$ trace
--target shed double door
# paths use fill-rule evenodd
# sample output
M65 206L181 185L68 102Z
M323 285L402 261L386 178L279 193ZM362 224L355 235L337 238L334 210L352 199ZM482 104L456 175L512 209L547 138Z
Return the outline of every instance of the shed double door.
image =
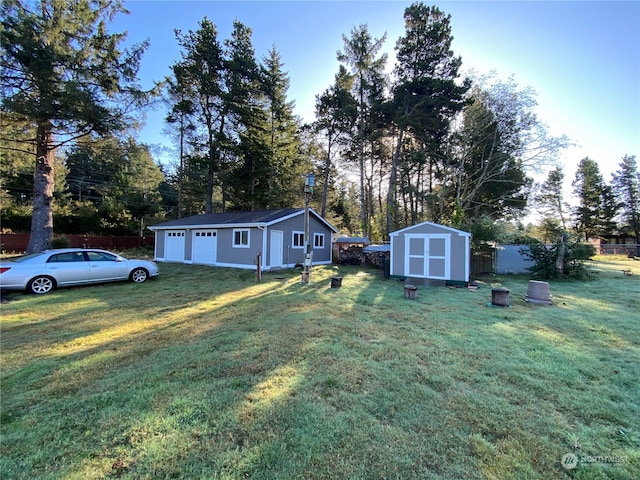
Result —
M434 234L430 235L420 234L407 234L405 238L405 274L410 277L446 280L450 278L451 254L451 239L450 235L442 234Z

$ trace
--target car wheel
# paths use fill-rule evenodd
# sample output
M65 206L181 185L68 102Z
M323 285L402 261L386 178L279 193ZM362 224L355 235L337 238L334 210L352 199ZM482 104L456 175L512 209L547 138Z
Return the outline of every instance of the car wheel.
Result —
M136 268L131 272L130 276L130 280L136 283L142 283L146 281L148 279L149 275L146 269L142 268Z
M30 293L37 294L45 294L51 292L55 287L55 280L48 276L39 276L32 279L29 283L27 288Z

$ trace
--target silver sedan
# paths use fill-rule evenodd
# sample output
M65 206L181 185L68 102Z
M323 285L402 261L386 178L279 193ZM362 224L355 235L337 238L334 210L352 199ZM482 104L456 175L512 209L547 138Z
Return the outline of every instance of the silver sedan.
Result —
M125 280L141 283L159 274L158 268L155 262L144 260L127 259L114 253L98 249L63 248L65 249L54 249L28 255L0 260L0 290L25 290L37 294L45 294L59 287Z

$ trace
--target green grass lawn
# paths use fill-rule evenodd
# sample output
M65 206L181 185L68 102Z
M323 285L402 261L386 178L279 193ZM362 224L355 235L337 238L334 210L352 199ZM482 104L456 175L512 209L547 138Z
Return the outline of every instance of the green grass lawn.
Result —
M161 264L161 277L142 285L123 283L59 290L43 297L13 293L1 309L1 472L3 479L179 478L226 479L640 479L640 263L621 257L597 257L598 279L586 282L551 282L552 307L525 304L528 277L512 276L479 279L480 289L419 287L416 301L404 299L402 282L382 279L377 271L345 267L316 267L310 285L301 285L299 271L267 273L258 284L252 272L199 266ZM511 308L489 307L493 286L510 288ZM561 458L570 452L579 461L573 470L562 467ZM331 276L343 276L342 288L330 288ZM621 274L628 267L634 276Z

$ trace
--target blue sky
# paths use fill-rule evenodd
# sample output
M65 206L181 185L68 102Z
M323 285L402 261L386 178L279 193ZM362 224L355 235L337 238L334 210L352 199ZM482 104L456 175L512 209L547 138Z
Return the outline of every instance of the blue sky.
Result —
M538 93L538 116L554 135L566 134L576 145L563 152L561 158L568 185L574 177L576 164L587 155L598 162L607 182L625 154L635 155L640 161L640 1L616 1L453 1L429 2L451 15L454 53L462 57L463 67L483 74L494 70L502 79L512 75L521 87L530 86ZM181 57L173 31L195 29L205 15L218 26L220 40L228 38L235 18L253 29L253 43L258 57L264 57L273 45L280 52L290 79L289 98L296 103L295 113L305 121L312 121L315 97L330 86L338 66L335 53L343 47L342 35L349 35L353 27L365 22L376 39L387 33L385 49L392 57L395 41L404 33L403 12L411 1L191 1L133 0L124 3L131 15L117 17L112 27L114 31L128 31L128 42L150 39L151 45L143 59L140 77L145 88L169 74L169 66ZM149 113L140 141L153 145L164 144L167 136L162 133L164 112L157 110Z

